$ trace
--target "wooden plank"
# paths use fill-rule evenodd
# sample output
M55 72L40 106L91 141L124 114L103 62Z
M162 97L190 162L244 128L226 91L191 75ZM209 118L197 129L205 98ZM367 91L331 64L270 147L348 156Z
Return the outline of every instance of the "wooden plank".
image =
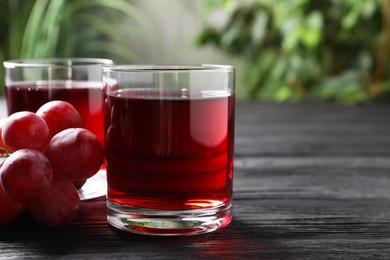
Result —
M252 157L243 159L236 159L235 163L234 182L234 187L236 198L245 199L245 200L262 197L281 198L300 198L304 199L316 197L320 199L347 198L353 198L357 199L364 198L370 199L375 198L390 198L390 157L352 157L348 158L342 157L323 157L301 158L297 157L287 158L260 158Z
M262 156L301 156L338 155L342 156L357 155L390 155L390 104L381 104L370 106L356 106L352 107L322 103L311 103L302 105L296 104L277 104L242 102L237 105L235 150L238 157L255 155Z
M47 230L27 224L15 228L3 229L0 235L2 259L15 258L30 258L37 259L70 256L81 259L110 257L115 258L145 258L168 259L182 257L193 259L219 257L227 258L234 257L242 259L246 257L272 257L276 258L287 257L295 259L310 258L320 259L327 258L352 259L359 256L373 257L378 256L386 256L390 247L390 224L388 220L389 210L384 206L388 205L388 201L374 200L329 200L319 201L315 199L302 201L293 199L261 199L257 200L240 200L236 202L234 210L235 218L231 226L215 233L195 237L175 238L149 237L127 234L116 233L108 227L103 218L96 218L92 224L83 223L82 219L89 219L96 208L103 210L103 202L86 205L75 223L60 231ZM356 213L357 218L350 215L345 215L338 211L342 207L348 213L352 208ZM377 213L382 220L378 219L374 220L366 213L367 209ZM295 205L306 205L307 213ZM360 217L361 212L365 217Z
M3 259L15 257L45 258L70 256L81 259L93 256L98 259L109 256L113 258L153 258L160 259L175 258L204 259L216 257L232 258L261 257L299 259L347 258L385 256L389 253L390 243L390 177L388 173L390 162L385 158L286 158L282 159L272 158L260 159L255 157L238 160L235 172L234 199L234 221L229 227L214 233L195 237L175 238L148 237L116 232L107 225L105 218L105 200L83 202L81 211L75 222L61 230L51 230L39 228L30 218L26 217L13 226L2 228L0 235L0 246Z

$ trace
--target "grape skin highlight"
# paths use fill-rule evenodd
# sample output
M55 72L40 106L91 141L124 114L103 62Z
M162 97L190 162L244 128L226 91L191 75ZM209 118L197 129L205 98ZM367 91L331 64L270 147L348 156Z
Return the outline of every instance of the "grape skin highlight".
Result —
M45 147L49 141L49 128L45 121L39 116L31 112L24 111L15 113L10 116L6 119L2 128L2 139L5 145L9 148L9 152L13 152L19 149L27 148L36 150L43 151Z
M103 146L97 137L91 131L81 128L69 128L55 135L50 142L46 150L46 154L51 164L54 173L60 176L74 181L88 179L97 173L104 161L104 150Z
M46 191L51 183L53 177L53 173L49 161L45 155L39 151L28 149L20 149L10 155L4 162L0 169L0 180L6 194L13 200L20 203L26 203L30 202Z
M45 120L50 130L50 139L56 134L66 129L71 128L79 128L83 127L83 121L81 116L77 110L69 103L65 101L55 100L56 101L51 101L43 105L37 110L36 114Z

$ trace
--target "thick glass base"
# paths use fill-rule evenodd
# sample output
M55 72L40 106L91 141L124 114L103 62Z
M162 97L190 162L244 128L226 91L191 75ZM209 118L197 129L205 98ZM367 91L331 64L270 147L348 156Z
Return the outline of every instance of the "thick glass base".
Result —
M206 209L179 211L170 211L143 209L127 207L108 201L107 202L107 215L108 223L114 227L123 231L140 234L150 235L171 236L194 235L212 232L229 224L232 220L231 205L224 205L219 207Z

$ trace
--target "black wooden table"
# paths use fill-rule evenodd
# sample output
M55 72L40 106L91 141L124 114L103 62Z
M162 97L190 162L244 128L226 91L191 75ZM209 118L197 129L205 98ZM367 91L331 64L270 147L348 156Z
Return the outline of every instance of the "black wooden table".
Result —
M238 102L236 113L236 144L234 182L234 219L230 226L214 233L188 237L153 237L118 233L109 227L105 218L105 199L99 199L82 203L80 213L73 223L59 230L44 229L36 225L29 217L25 217L13 225L0 228L0 259L21 259L25 258L40 259L121 259L244 259L248 258L265 259L390 259L390 104L355 106L351 107L325 103L285 104L274 104L255 102ZM5 109L3 99L1 109Z

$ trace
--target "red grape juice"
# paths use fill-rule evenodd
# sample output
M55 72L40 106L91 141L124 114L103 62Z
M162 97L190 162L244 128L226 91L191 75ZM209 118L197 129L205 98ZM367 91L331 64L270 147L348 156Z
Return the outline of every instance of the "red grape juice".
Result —
M47 85L41 86L34 83L25 83L17 85L6 86L6 90L5 94L7 103L8 115L10 115L16 112L25 111L36 112L41 106L49 101L49 93Z
M53 82L25 83L6 87L6 95L8 110L8 114L10 114L21 111L27 111L36 112L42 105L51 100L62 100L71 103L79 112L83 119L84 127L94 133L101 141L103 144L104 136L104 128L103 124L104 120L103 113L103 102L102 83L100 82L57 81Z
M180 91L166 91L162 93L148 89L135 89L131 90L121 90L107 94L105 106L105 138L108 190L108 201L127 207L131 207L160 210L183 210L204 209L230 205L232 197L233 157L234 141L234 96L224 91L210 91L184 94Z

